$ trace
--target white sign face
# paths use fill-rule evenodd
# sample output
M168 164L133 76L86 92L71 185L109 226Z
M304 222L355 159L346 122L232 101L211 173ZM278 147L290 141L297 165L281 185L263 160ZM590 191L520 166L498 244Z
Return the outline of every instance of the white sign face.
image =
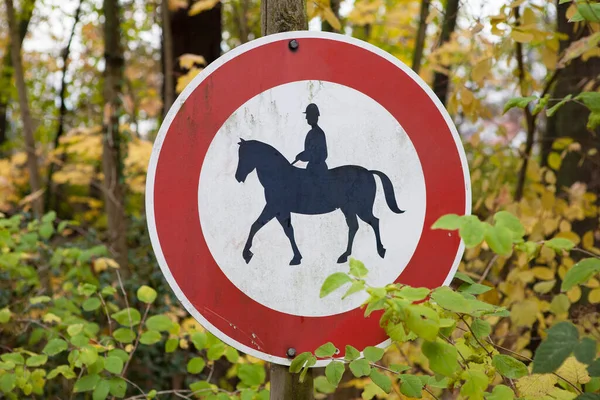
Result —
M367 281L372 286L382 286L394 282L409 262L418 244L423 228L427 204L424 175L417 152L401 125L388 111L373 99L352 88L326 81L296 81L271 88L250 99L232 114L214 136L202 165L198 190L198 209L202 231L210 251L219 267L231 282L251 299L273 310L298 316L325 316L338 314L360 307L367 294L353 295L344 300L335 295L319 298L320 287L327 277L335 272L348 272L347 248L353 219L358 221L358 230L354 238L350 257L363 261L369 270ZM397 204L403 213L394 212L388 203L380 175L365 172L365 176L373 176L375 184L371 195L368 182L357 191L367 199L358 212L348 212L344 201L331 210L308 210L304 213L291 211L291 223L300 258L294 255L291 242L277 216L271 219L256 232L249 253L244 250L252 226L268 204L269 190L282 191L289 190L285 183L259 179L260 170L253 168L241 183L236 179L241 141L258 141L270 146L291 162L312 143L310 137L319 128L326 140L316 145L317 151L326 148L325 163L330 172L337 167L349 165L363 167L369 171L379 171L389 178ZM370 225L369 206L379 222L380 237L385 253L378 249L374 227ZM310 121L309 103L318 107L318 121ZM299 160L294 166L305 169L308 163Z

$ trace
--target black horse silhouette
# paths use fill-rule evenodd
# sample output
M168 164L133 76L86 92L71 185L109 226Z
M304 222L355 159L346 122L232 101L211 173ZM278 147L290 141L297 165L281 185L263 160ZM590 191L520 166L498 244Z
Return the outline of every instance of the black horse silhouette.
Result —
M375 233L378 254L383 258L386 251L380 239L379 220L373 214L373 208L376 192L375 174L381 179L387 204L393 212L399 214L405 212L398 208L391 181L384 173L374 170L368 170L360 166L348 165L330 169L320 176L304 169L294 167L281 153L271 146L259 141L242 139L239 143L239 158L235 177L238 182L244 182L248 175L256 169L259 180L265 191L266 205L258 218L252 225L242 255L247 264L253 256L251 249L253 238L262 227L276 217L290 241L294 255L289 265L299 265L302 257L295 240L293 227L291 221L291 213L314 215L329 213L339 209L343 212L349 229L347 249L338 259L338 263L346 262L351 253L354 238L358 228L357 216L371 226Z

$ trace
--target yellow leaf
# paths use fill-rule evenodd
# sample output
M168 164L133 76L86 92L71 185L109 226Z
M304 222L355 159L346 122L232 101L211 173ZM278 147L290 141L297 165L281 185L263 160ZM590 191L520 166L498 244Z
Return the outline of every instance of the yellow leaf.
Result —
M13 164L19 166L25 164L25 163L27 160L27 154L24 152L17 152L19 153L15 153L12 157L11 160Z
M341 30L341 24L339 20L330 7L324 7L322 10L322 16L331 26L334 30L339 31Z
M102 257L96 259L93 263L93 267L96 272L100 272L107 269L109 267L116 269L120 269L118 263L114 260L110 258Z
M579 361L574 357L572 356L567 358L560 368L557 370L557 374L569 381L573 383L577 383L582 384L588 383L591 379L587 371L587 366Z
M536 283L533 288L535 292L542 294L548 293L552 290L556 283L556 280L552 280L548 281L544 281Z
M556 182L556 176L554 172L550 170L547 170L545 174L545 181L549 184L555 184Z
M536 22L535 15L532 9L528 7L524 11L522 17L522 26L531 26L531 25L535 26Z
M204 11L210 10L211 9L218 4L220 0L200 0L196 2L190 7L189 13L188 11L189 16L193 16L198 14Z
M202 65L206 65L206 61L204 57L200 55L191 54L187 53L188 54L184 54L179 57L179 63L180 67L186 69L190 69L196 64Z
M554 375L550 374L534 374L522 377L516 383L518 391L521 397L527 397L536 398L541 397L549 393L554 386L558 382L558 378Z
M532 300L524 300L524 301L514 304L511 310L511 318L516 326L531 326L537 319L538 307L538 303Z
M181 93L185 88L194 78L194 77L200 73L202 69L194 67L192 67L187 74L184 75L178 78L176 88L177 93Z
M480 85L482 84L484 79L488 76L492 66L492 59L486 59L478 62L472 69L471 73L471 77L473 81Z
M593 249L594 245L594 235L593 231L588 231L583 235L582 242L582 247L587 250Z
M463 106L468 106L473 102L474 98L474 96L472 92L466 88L463 87L460 93L461 93L461 98ZM481 170L476 170L479 171Z
M556 170L560 169L560 168L562 161L561 155L555 152L551 152L548 157L548 164L552 169Z
M170 11L176 11L179 9L184 9L188 7L188 3L187 0L168 0L168 7Z
M596 304L600 303L600 288L596 288L591 291L590 291L588 299L590 303L595 304Z
M549 268L545 267L534 267L532 270L534 276L539 279L542 280L549 280L554 279L555 274L554 271Z
M517 42L524 43L528 43L532 41L534 37L531 33L520 30L513 28L510 35Z
M571 231L572 227L570 222L566 220L562 220L559 225L559 230L562 232L567 232Z
M575 286L572 288L566 293L571 303L576 303L581 297L581 289L579 286Z

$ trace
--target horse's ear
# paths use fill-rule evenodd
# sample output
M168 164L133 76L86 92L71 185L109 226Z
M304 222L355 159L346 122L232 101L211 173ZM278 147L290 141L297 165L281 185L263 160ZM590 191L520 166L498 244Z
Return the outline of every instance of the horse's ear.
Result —
M245 141L243 138L240 138L240 142L238 142L238 145L240 145L246 142Z

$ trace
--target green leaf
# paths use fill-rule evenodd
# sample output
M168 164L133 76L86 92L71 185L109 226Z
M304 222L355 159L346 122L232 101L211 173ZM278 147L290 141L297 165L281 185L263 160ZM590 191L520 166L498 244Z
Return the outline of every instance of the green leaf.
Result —
M488 377L483 371L474 369L470 369L462 372L462 378L466 381L461 388L460 393L461 395L475 398L479 398L483 397L484 392L488 385Z
M352 282L352 280L346 273L337 272L327 277L321 288L320 293L320 298L323 298L342 286L347 283Z
M157 292L152 288L148 286L144 285L138 289L137 294L137 298L141 301L147 304L152 304L155 300L157 296Z
M41 219L42 222L47 223L52 222L56 219L56 215L57 216L55 211L50 211L44 215Z
M331 342L328 342L315 350L315 356L322 358L330 357L334 355L337 349L336 348Z
M120 328L116 330L115 330L113 334L113 336L118 342L123 343L132 343L136 336L133 330L125 328Z
M105 363L105 369L110 372L117 375L122 373L123 368L124 364L122 359L118 357L114 356L110 356L106 358Z
M365 282L362 280L358 280L360 281L353 281L350 287L342 297L342 299L344 299L353 294L364 290L365 286Z
M495 225L497 226L490 226L488 225L485 231L485 241L494 252L500 255L504 256L508 256L512 253L513 233L507 228L503 226Z
M526 232L525 229L520 221L516 216L511 213L507 211L499 211L494 216L495 226L501 226L507 228L511 233L514 239L522 239Z
M526 97L518 97L509 99L506 103L504 107L503 113L505 113L509 110L516 107L519 108L523 109L528 106L529 103L537 99L537 97L535 96L530 96Z
M368 270L361 261L359 261L353 258L350 258L349 264L350 270L350 274L356 277L361 278L367 275L368 271Z
M574 354L577 360L585 364L591 364L595 358L596 352L596 341L588 337L584 337L581 341L574 349Z
M575 264L572 268L568 270L563 280L561 287L561 291L569 291L573 286L585 283L591 279L596 274L600 271L600 259L594 258L587 258Z
M417 376L406 374L401 374L400 377L401 382L400 389L401 393L409 397L414 398L421 398L422 396L423 384L421 379Z
M588 366L588 372L591 377L600 377L600 358L598 359L597 359Z
M533 358L533 373L550 373L559 368L579 343L579 334L576 327L571 322L560 322L547 330L548 337L539 346Z
M240 357L238 352L235 348L231 347L227 347L225 351L225 356L228 361L233 364L238 362L239 357Z
M397 293L398 296L410 301L419 301L424 299L430 294L431 290L423 287L419 288L415 288L408 286L403 286Z
M334 393L337 387L336 385L331 384L325 376L319 376L314 379L314 387L317 392L322 393L329 394ZM253 400L253 393L247 397L249 400ZM245 400L242 394L242 399L240 400Z
M386 374L378 372L377 369L373 368L370 373L370 377L373 382L385 392L390 394L392 387L392 383L390 378Z
M129 358L129 354L123 350L121 349L113 349L108 352L107 356L114 356L120 358L123 362L127 362L127 361Z
M485 231L486 231L485 227L486 225L480 221L477 217L472 215L468 215L463 217L463 221L461 226L459 230L459 233L465 244L466 248L471 248L476 246L480 244L484 239Z
M225 345L221 342L217 342L208 348L207 354L207 358L212 361L217 360L223 356L226 350Z
M192 391L196 396L196 397L200 397L199 394L205 395L212 392L212 393L216 393L216 391L212 389L215 387L208 382L206 381L198 381L193 383L189 386Z
M344 363L336 361L333 361L326 366L325 371L325 375L329 383L330 383L336 387L340 382L345 371Z
M54 231L54 227L52 223L48 222L49 223L44 223L40 226L39 231L40 236L44 239L47 240L53 235Z
M242 382L244 384L250 387L258 386L265 382L266 374L264 366L257 364L241 364L238 368L238 376Z
M481 338L489 336L491 333L491 328L490 324L486 321L479 319L475 319L471 325L471 328L475 334L476 338Z
M391 364L389 367L391 370L397 373L405 371L411 369L411 367L406 365L396 364Z
M79 323L81 324L73 324L68 326L67 329L67 333L72 337L77 335L81 333L83 329L83 324Z
M434 290L431 294L431 298L441 307L447 310L452 311L459 313L469 313L471 309L467 300L460 294L445 286L443 286Z
M512 389L504 385L496 385L491 393L486 393L484 397L488 400L513 400L515 395Z
M11 314L10 310L6 307L0 310L0 323L6 323L10 320Z
M564 238L554 238L552 239L544 242L544 246L554 250L559 254L561 254L563 250L565 251L569 251L576 245L571 240Z
M365 359L360 359L352 361L349 365L349 367L354 376L358 378L369 375L371 371L371 368L368 361Z
M371 346L367 346L363 351L364 357L369 361L374 363L378 361L383 357L385 350L381 348Z
M471 284L475 284L476 282L470 277L464 273L457 271L455 274L454 278L461 280L464 282Z
M24 365L25 361L23 356L19 353L12 352L14 353L6 353L1 355L0 358L3 361L8 362L12 362L17 365Z
M167 331L173 326L173 322L165 315L154 315L147 319L145 324L148 329L159 331Z
M470 294L477 295L485 293L493 289L492 288L492 287L477 283L472 284L464 283L458 289L460 292Z
M435 229L454 230L460 229L463 221L461 216L454 214L448 214L441 217L433 224L431 229Z
M79 360L85 364L87 366L89 366L95 363L98 358L98 354L96 349L94 347L87 345L83 346L80 350Z
M1 361L0 362L0 370L2 370L6 371L14 369L15 367L16 366L14 362L10 361L5 361L7 362Z
M600 400L600 394L596 393L583 393L576 397L575 400Z
M148 399L152 399L156 397L157 393L158 392L154 389L153 389L147 393L146 396Z
M2 375L0 375L0 390L4 393L8 393L12 391L15 387L16 385L16 375L12 373L6 373Z
M583 21L596 22L600 22L600 3L592 3L588 1L577 1L577 12L569 20L569 22L578 22Z
M528 375L528 370L525 364L518 360L510 356L506 355L495 355L493 358L492 363L498 372L503 376L510 379L518 379L524 376Z
M110 390L110 394L114 395L113 396L121 398L125 396L127 388L127 382L123 379L118 377L114 377L109 380Z
M108 380L101 380L96 386L96 387L93 392L92 399L95 400L103 400L107 398L109 394L110 390L110 384Z
M56 339L51 339L46 345L43 350L43 354L44 353L50 356L53 356L60 353L68 348L68 343L62 339L54 338Z
M87 370L88 374L100 374L105 368L105 358L101 357L98 357L94 363L88 366Z
M572 99L573 95L569 94L556 104L546 110L546 115L549 117L553 116L558 110L560 108L566 103Z
M48 360L48 356L44 354L45 355L36 355L28 358L25 364L29 367L37 367L46 364L47 360Z
M359 358L360 357L360 353L357 349L352 346L348 345L346 345L345 350L345 355L344 359L348 361L352 361Z
M171 353L175 351L178 347L179 343L179 340L176 338L169 338L165 343L165 352L167 353Z
M161 333L157 331L153 330L148 330L141 335L140 339L140 343L141 343L145 345L151 345L161 341L162 337Z
M187 364L187 372L193 374L197 374L201 372L205 367L206 363L204 359L200 357L195 357L191 359L190 359Z
M406 327L420 337L430 341L435 341L439 331L439 316L435 311L427 307L420 305L412 305L405 308L405 312L406 318L405 323Z
M95 374L87 375L82 377L76 381L72 390L76 393L90 391L94 390L96 386L101 379L99 375Z
M429 361L429 368L436 373L445 376L452 376L459 366L458 361L458 352L456 347L441 341L425 341L422 345L422 351Z
M207 342L207 338L205 333L203 332L194 332L191 336L192 343L193 343L195 348L199 351L205 348Z
M124 326L131 327L135 326L140 323L141 317L140 313L137 309L131 308L127 308L111 315L111 317L115 320L120 324Z
M51 301L52 300L51 297L47 296L43 295L45 296L39 296L33 297L29 299L30 304L34 305L37 304L46 303Z
M299 373L306 363L307 361L312 355L310 352L305 352L296 356L292 361L289 370L292 373Z
M86 311L92 311L98 309L101 305L101 300L96 297L91 297L87 299L82 303L82 308Z

